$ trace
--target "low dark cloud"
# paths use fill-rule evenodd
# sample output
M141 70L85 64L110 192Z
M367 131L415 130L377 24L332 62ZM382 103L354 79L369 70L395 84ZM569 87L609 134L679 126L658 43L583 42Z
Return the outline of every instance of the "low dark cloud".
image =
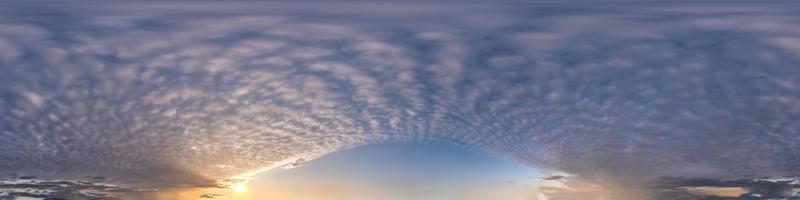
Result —
M114 185L100 184L84 181L50 180L42 180L23 177L11 178L0 179L0 199L15 199L21 197L26 197L53 200L62 199L82 199L91 200L114 199L116 195L130 193L141 192L131 188L118 186Z
M550 175L552 176L548 176L541 178L544 180L558 180L566 177L562 175Z
M800 177L790 177L767 179L749 179L723 180L704 178L662 177L652 185L651 189L661 191L659 195L659 199L674 199L675 194L682 193L688 196L680 199L800 199L800 194L793 191L796 188L800 189ZM714 188L740 188L746 192L736 197L722 197L715 195L692 194L687 192L687 188L702 188L711 190Z
M623 200L645 199L660 200L754 200L777 199L800 199L800 193L795 192L800 190L800 177L787 177L775 178L723 180L719 179L704 178L662 177L647 184L627 185L604 185L600 183L578 177L565 177L557 180L563 185L559 187L547 186L539 188L548 200L608 199Z

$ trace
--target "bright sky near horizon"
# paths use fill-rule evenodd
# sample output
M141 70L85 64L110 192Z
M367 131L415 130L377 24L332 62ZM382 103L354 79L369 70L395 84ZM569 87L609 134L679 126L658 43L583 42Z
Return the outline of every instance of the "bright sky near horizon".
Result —
M313 200L317 199L340 200L411 200L488 199L527 200L538 194L536 187L542 176L534 169L515 162L501 159L486 154L468 151L447 144L378 144L340 151L289 169L276 169L257 176L248 184L249 192L243 195L265 200Z

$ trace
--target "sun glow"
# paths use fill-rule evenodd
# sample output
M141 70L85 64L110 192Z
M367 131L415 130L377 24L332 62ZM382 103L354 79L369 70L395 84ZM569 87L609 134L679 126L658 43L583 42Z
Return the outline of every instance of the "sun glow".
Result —
M242 184L238 184L240 185L235 185L233 188L233 190L237 193L243 193L247 192L247 188L246 185Z

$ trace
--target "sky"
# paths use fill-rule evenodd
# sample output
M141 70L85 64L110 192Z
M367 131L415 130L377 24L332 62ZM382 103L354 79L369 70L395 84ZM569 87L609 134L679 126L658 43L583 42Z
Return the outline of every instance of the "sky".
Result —
M791 198L800 172L800 69L800 28L797 5L790 2L675 2L671 1L589 2L388 2L293 2L279 1L189 2L185 1L84 3L67 1L0 2L0 174L4 187L27 187L31 183L58 191L52 195L77 195L75 188L132 192L180 188L231 187L267 171L311 161L337 151L372 144L401 143L439 143L488 154L540 170L569 174L564 185L592 189L578 193L609 192L609 199L659 199L658 191L680 192L686 199L701 198L681 187L733 187L746 191L747 198ZM576 195L574 190L552 189Z
M514 162L441 144L379 144L355 148L333 153L293 168L273 170L255 177L248 185L249 195L258 199L285 199L302 200L325 199L369 200L373 199L404 200L492 199L527 200L537 195L535 185L539 183L542 176L533 168Z

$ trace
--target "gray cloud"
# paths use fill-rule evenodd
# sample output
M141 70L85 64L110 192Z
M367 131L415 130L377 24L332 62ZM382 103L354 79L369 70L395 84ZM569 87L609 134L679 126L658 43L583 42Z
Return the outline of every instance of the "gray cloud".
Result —
M800 68L796 68L800 34L795 7L782 4L634 4L605 6L569 4L530 4L366 3L344 6L333 3L242 2L238 4L176 3L105 3L88 5L5 2L0 8L0 106L0 172L33 174L48 178L108 177L111 182L153 185L212 185L218 180L248 171L310 159L341 149L374 142L442 141L491 152L535 166L565 171L603 182L624 183L655 180L660 176L727 178L792 175L798 173L800 102ZM714 6L699 11L695 6Z
M113 194L121 194L138 192L137 190L130 188L113 185L100 184L84 181L50 180L39 180L31 178L19 177L23 179L0 179L0 199L15 199L23 197L42 199L85 199L94 200L114 198Z
M671 196L678 192L685 192L687 187L734 188L743 188L746 192L737 197L721 197L713 195L691 195L685 199L800 199L800 195L796 194L792 189L800 187L800 181L797 177L768 179L749 179L727 180L722 180L702 178L663 177L650 187L662 191L668 191L660 195L660 199L677 199Z

